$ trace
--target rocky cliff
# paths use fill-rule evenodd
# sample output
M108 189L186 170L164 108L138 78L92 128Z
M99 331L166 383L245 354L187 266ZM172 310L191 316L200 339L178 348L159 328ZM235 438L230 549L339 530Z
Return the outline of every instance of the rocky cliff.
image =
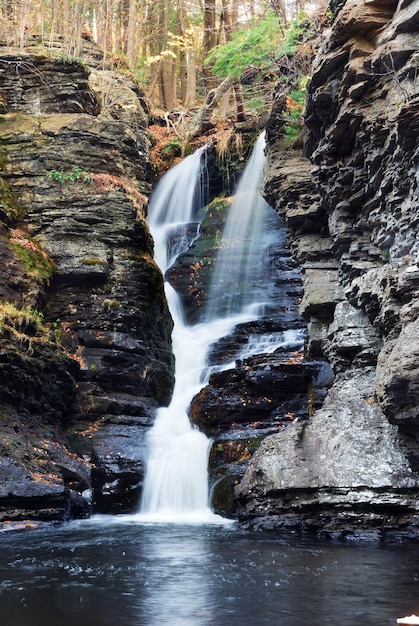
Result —
M89 61L89 67L58 54L48 58L34 46L22 52L8 49L0 54L0 154L2 201L0 211L0 328L0 432L0 520L43 519L57 520L87 515L93 502L98 511L132 510L138 500L145 452L144 438L156 406L168 402L174 380L170 337L172 324L164 296L162 275L153 261L153 244L145 221L147 197L151 189L147 108L139 85L108 68L93 44L84 41L84 55Z
M333 537L419 538L419 436L418 309L419 269L417 140L419 113L419 1L348 0L331 3L333 17L314 65L305 111L304 146L286 143L283 135L285 95L279 91L267 127L266 197L285 222L289 238L272 247L265 266L278 297L275 315L235 330L233 335L218 342L209 358L217 363L238 353L250 334L308 328L305 355L292 345L271 354L236 360L236 368L216 373L191 405L192 419L214 439L210 462L211 475L219 482L214 492L216 509L237 515L245 527L314 532ZM172 323L164 298L162 277L153 260L153 246L145 220L147 200L152 184L146 104L140 88L133 80L115 73L92 43L84 40L83 56L89 65L63 57L57 42L56 54L46 57L35 42L24 52L11 48L0 53L0 261L0 521L52 520L87 516L91 510L121 512L134 510L140 493L146 447L145 437L157 406L168 403L174 380L170 338ZM183 297L194 322L202 304L206 267L199 259L207 257L219 225L204 224L204 235L170 273L180 285L186 276L193 278ZM222 214L217 204L210 211Z
M287 221L292 251L302 268L303 296L299 308L308 325L307 356L327 359L335 372L335 381L323 406L306 423L293 423L281 432L266 438L252 459L236 494L240 502L240 517L246 525L258 528L278 528L313 531L333 536L419 537L418 469L419 401L419 238L418 150L419 98L419 2L406 0L332 2L333 19L315 62L305 109L305 151L284 145L281 133L281 114L285 99L279 93L268 126L268 167L265 184L266 198Z

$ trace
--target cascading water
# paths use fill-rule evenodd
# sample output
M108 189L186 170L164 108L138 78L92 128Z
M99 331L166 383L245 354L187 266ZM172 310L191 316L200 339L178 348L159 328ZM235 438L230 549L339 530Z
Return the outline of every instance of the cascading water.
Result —
M149 207L149 226L155 243L155 260L164 274L179 255L186 250L198 234L200 218L200 211L206 203L206 190L203 181L205 177L205 154L206 148L202 147L166 173L154 190Z
M263 132L256 143L249 160L239 182L223 233L221 244L211 281L210 295L208 301L207 316L209 320L220 317L229 317L261 305L266 296L266 283L260 273L263 252L272 240L272 233L267 226L270 214L274 212L259 193L265 160L264 154L265 136Z
M169 283L165 284L166 295L174 323L172 342L176 360L175 383L172 400L169 406L159 409L149 438L150 450L140 510L143 519L153 521L196 521L217 522L223 519L210 512L207 470L210 440L190 424L188 413L191 400L205 384L214 368L206 368L206 358L211 345L228 334L239 323L255 319L262 313L266 302L266 275L264 285L260 271L263 252L272 240L272 230L269 226L268 213L273 211L261 197L259 191L264 163L264 137L262 134L243 173L236 197L230 209L214 271L205 321L193 326L186 325L180 299ZM184 160L163 177L153 194L149 209L149 226L155 242L155 259L164 274L179 254L186 250L199 233L199 220L204 202L198 198L199 182L202 178L202 163L205 147Z
M141 514L148 519L156 521L180 521L193 518L210 521L213 517L208 505L207 465L210 442L204 434L191 427L188 415L189 404L193 396L200 388L200 375L204 366L207 347L207 337L198 326L190 327L185 324L181 302L171 285L166 281L165 292L174 323L172 343L176 360L175 377L175 387L170 405L159 410L149 438L150 450L140 509ZM201 148L167 173L157 186L150 203L149 212L149 225L155 244L155 259L164 274L177 257L189 247L199 232L199 214L205 202L199 191L202 177L205 148Z

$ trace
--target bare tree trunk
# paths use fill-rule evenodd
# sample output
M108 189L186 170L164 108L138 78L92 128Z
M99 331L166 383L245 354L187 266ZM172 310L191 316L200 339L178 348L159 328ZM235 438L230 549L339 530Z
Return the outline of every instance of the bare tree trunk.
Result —
M176 100L177 102L176 93L176 79L177 59L171 58L167 61L169 65L167 73L167 83L168 87L167 98L167 110L172 111L176 106Z
M216 5L215 0L204 0L204 25L203 48L203 58L205 59L209 53L216 44ZM207 90L215 87L216 81L215 77L212 74L210 66L207 66L203 71L206 91Z
M231 29L234 33L237 29L238 24L239 6L239 1L237 0L231 0Z
M128 13L126 36L126 50L129 64L132 69L134 69L136 65L138 58L138 46L136 46L136 40L135 36L136 32L137 6L137 0L129 0Z
M209 129L212 126L211 119L212 114L217 104L222 97L237 81L237 79L231 76L227 76L222 82L222 83L208 93L204 104L195 119L191 130L189 134L189 140L197 136Z
M1 4L2 10L2 16L6 19L12 19L14 14L14 9L13 4L14 4L13 0L2 0Z
M186 86L187 86L185 98L183 104L186 108L190 108L195 105L196 95L196 82L197 70L195 60L194 50L191 48L186 51L187 63L187 77Z
M238 0L231 0L231 5L229 5L228 0L222 0L224 26L226 42L231 41L232 35L237 29L238 17ZM245 113L243 96L241 86L239 82L236 82L233 87L236 109L236 118L239 122L245 120Z
M158 25L160 40L159 53L166 49L167 45L168 19L168 7L167 0L162 0L159 3L159 14ZM159 82L160 105L164 110L168 110L169 102L169 87L167 75L167 69L165 66L165 60L164 59L160 65Z
M20 48L24 48L26 39L25 35L26 29L28 25L29 8L27 0L20 2L17 8L18 17L17 22L17 26L18 44Z
M236 118L239 123L245 121L245 111L242 91L240 83L236 82L233 87L235 97L236 109Z
M76 56L80 56L81 51L82 35L88 9L87 0L76 0L74 7L73 24L73 32L71 36L71 45L72 53Z
M283 23L286 27L287 25L287 16L286 11L285 4L284 0L270 0L270 3L273 10L279 19L279 21Z
M62 32L64 43L68 48L70 39L70 11L69 0L63 0L62 5ZM69 49L67 49L67 52L70 53Z
M187 13L183 4L183 0L178 0L178 15L179 33L184 41L184 46L179 50L180 70L179 70L181 89L181 102L183 106L187 108L192 107L195 101L196 93L196 68L194 51L193 47L188 38L188 27L189 25Z
M225 41L229 41L231 37L232 27L231 14L228 3L228 0L222 0L222 14L223 24L225 35Z
M159 64L159 73L158 77L159 93L159 104L164 110L168 110L168 103L167 84L165 72L164 61Z
M150 8L148 0L138 0L137 13L139 20L139 31L137 35L138 41L138 55L141 56L146 57L149 44L150 33L152 33L152 23L149 22L150 18Z

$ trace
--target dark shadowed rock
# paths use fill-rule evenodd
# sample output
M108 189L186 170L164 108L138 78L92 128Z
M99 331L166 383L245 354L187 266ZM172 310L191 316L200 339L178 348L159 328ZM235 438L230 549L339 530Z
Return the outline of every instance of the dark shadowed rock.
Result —
M98 115L100 111L100 104L97 96L89 87L88 82L89 70L78 62L69 60L54 60L45 56L37 55L24 52L2 54L0 61L0 90L2 94L5 109L3 113L24 113L36 116L45 113L87 113L91 115Z
M13 412L16 429L4 451L9 473L20 490L6 488L2 496L3 519L32 517L56 520L89 514L92 497L87 494L94 482L93 504L106 511L135 509L143 468L139 451L157 404L168 403L173 385L173 359L171 351L171 320L165 300L162 275L153 260L153 244L145 220L148 194L151 188L151 167L148 154L147 116L142 92L132 79L117 78L107 66L100 81L100 63L93 72L97 91L89 84L90 71L78 62L60 62L35 53L11 52L0 57L0 91L4 105L0 134L2 145L2 227L0 249L3 270L0 285L0 295L18 307L26 305L43 310L43 322L55 340L45 345L24 335L22 339L24 350L16 351L3 336L0 367L1 407L5 414ZM61 460L45 464L44 453L34 454L29 451L34 438L28 431L27 423L42 435L42 450L60 449ZM109 106L100 88L106 81L108 98L119 92L118 105ZM86 445L86 432L95 432L95 440ZM109 461L113 450L118 451L117 462ZM77 458L83 473L69 462ZM119 489L104 488L117 480Z

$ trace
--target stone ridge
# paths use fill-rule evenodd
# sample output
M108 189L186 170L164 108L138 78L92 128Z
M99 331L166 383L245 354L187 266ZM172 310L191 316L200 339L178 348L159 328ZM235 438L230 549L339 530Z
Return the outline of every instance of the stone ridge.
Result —
M333 3L335 15L315 61L305 111L305 154L296 148L284 146L279 125L268 124L268 162L265 190L267 200L283 215L289 228L292 253L301 265L304 291L300 309L308 324L308 355L328 359L337 378L325 402L306 424L294 425L265 440L250 462L244 479L237 489L242 522L251 527L307 530L336 537L419 538L418 527L419 344L418 333L419 271L418 130L419 108L418 56L419 42L419 6L416 1L390 2L349 0ZM272 113L278 118L285 99L278 97Z
M151 189L151 167L148 154L147 114L141 90L128 78L123 86L120 78L107 67L105 79L78 62L48 58L37 52L8 51L0 56L0 154L2 197L0 233L0 297L9 326L2 325L0 339L0 428L3 442L0 448L0 521L28 519L59 521L67 517L86 515L94 502L98 511L132 511L137 505L144 466L144 439L156 406L168 401L173 386L172 323L165 299L161 274L153 260L153 244L145 220L148 195ZM20 323L22 306L41 311L44 316L27 325Z

